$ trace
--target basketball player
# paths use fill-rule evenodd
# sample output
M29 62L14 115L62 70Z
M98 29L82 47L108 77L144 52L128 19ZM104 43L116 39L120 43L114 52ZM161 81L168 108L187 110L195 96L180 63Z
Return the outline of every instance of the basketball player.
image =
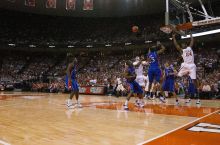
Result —
M149 86L148 90L150 90L151 96L152 98L154 95L158 96L161 102L165 103L165 98L160 91L161 87L160 83L161 75L161 71L158 60L158 55L162 54L165 50L164 44L163 46L159 41L158 41L156 46L151 46L153 47L149 48L149 52L147 56L149 64L148 74L149 80ZM156 90L151 90L152 86L152 85L155 80L155 86ZM157 50L158 47L160 47L160 50ZM157 89L157 93L156 91Z
M126 62L125 66L125 70L124 77L125 77L130 88L128 94L126 101L124 105L124 109L127 110L129 110L128 105L128 103L132 95L137 95L141 101L140 100L141 104L140 102L140 107L144 107L143 98L143 91L141 87L135 80L136 78L135 69L133 65L129 60L128 62Z
M172 93L172 94L176 99L176 105L179 105L179 102L177 96L175 92L175 77L176 71L172 65L167 62L165 64L164 75L164 79L163 86L162 86L164 93L165 91L165 97L166 95L166 94L171 93Z
M137 56L135 59L135 62L133 64L135 68L136 77L135 81L143 88L141 89L144 89L146 85L146 76L144 76L143 71L143 66L148 64L147 63L146 61L142 61L140 58L140 57ZM141 102L140 102L139 98L137 101L136 99L135 105L138 106L139 106Z
M66 78L66 85L71 92L70 95L69 99L67 101L67 107L69 108L73 108L73 106L72 99L75 94L77 104L76 102L77 107L81 108L82 106L79 102L79 89L78 84L76 78L77 69L76 71L77 61L77 59L75 58L70 58L70 62L71 61L68 65L66 73L67 73Z
M192 34L190 34L191 38L191 40L189 46L188 46L184 43L181 44L181 46L177 43L175 35L175 33L173 33L173 41L176 48L182 55L183 61L184 61L181 65L181 67L178 73L178 76L181 77L186 76L184 75L189 75L192 80L193 84L197 87L196 88L198 87L196 79L196 66L194 62L194 54L192 49L194 42L194 38L193 40ZM200 102L198 94L197 95L198 99L196 103L196 104L200 104ZM191 99L189 99L191 98L187 99L186 103L190 103Z
M123 92L124 93L126 89L124 87L122 83L122 81L120 77L117 77L116 80L116 97L120 97L119 96L120 91L121 92L123 96Z

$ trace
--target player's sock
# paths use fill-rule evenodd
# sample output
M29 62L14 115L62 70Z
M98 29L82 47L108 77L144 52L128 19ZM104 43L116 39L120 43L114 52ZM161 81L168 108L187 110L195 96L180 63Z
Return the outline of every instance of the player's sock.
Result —
M169 94L166 90L164 93L166 98L167 97L168 99Z
M124 106L127 106L128 104L128 100L126 100Z
M129 110L128 105L128 100L126 100L124 106L124 110Z
M160 97L160 91L156 91L156 97Z

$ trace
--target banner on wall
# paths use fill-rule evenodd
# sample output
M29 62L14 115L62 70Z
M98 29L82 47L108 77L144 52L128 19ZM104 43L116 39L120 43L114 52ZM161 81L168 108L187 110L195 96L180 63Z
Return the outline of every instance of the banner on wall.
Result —
M25 0L25 6L35 7L36 1L34 0Z
M104 87L90 87L84 86L86 87L81 86L79 89L79 93L81 94L96 95L104 95L105 91L104 93L105 89Z
M46 8L56 8L56 0L46 0Z
M83 10L93 10L93 0L84 0Z
M75 8L76 0L66 0L66 10L75 10Z

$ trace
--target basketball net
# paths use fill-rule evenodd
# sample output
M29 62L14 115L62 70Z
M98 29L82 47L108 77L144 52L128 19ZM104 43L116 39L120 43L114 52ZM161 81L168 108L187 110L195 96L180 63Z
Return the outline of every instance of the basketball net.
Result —
M220 23L220 17L213 17L209 15L208 14L201 0L198 0L200 4L203 11L196 9L191 6L186 2L183 1L185 0L166 0L166 5L165 22L165 26L161 27L160 30L167 34L169 34L172 32L178 33L178 34L182 35L186 35L186 31L194 28L197 27L209 25L216 24ZM193 15L204 17L205 19L197 21L194 21ZM170 18L169 11L171 8L173 14L178 14L171 17L173 18ZM186 19L185 15L187 15L188 13L188 19ZM188 20L189 20L189 22L185 22Z
M160 30L165 33L168 34L172 33L173 32L178 34L182 36L185 36L186 34L184 30L189 30L187 29L183 29L177 26L169 24L170 25L167 25L160 27Z

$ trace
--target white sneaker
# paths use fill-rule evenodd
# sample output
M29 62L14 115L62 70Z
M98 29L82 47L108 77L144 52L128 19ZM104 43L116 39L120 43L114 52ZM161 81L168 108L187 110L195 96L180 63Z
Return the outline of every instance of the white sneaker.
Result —
M191 101L191 99L187 99L185 103L190 103Z
M150 95L149 98L151 100L155 100L156 96L154 95L151 97Z
M148 97L148 95L146 93L144 97L146 100Z
M139 107L144 108L145 104L144 103L140 103Z
M71 100L69 99L68 99L66 104L68 108L72 106L73 106L73 104Z
M82 105L79 103L77 103L77 108L82 108Z
M124 110L129 110L128 106L126 105L124 105Z
M163 103L166 103L165 98L161 96L160 96L159 100Z
M201 101L199 100L197 100L196 104L201 104Z

